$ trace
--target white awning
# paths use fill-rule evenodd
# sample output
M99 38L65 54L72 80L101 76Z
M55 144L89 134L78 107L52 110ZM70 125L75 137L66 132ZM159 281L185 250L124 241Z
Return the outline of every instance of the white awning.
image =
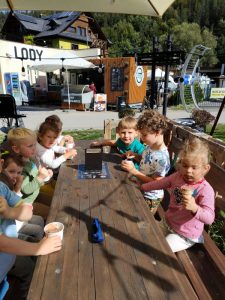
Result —
M99 0L95 1L91 0L47 0L9 0L11 1L4 0L0 0L0 9L25 10L37 10L70 11L93 12L117 13L132 14L138 15L161 16L175 0Z

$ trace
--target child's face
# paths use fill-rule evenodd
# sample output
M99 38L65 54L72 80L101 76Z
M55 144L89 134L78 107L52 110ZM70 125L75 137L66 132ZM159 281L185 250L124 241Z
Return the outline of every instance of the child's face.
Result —
M36 150L36 138L30 137L31 138L24 139L17 145L15 145L11 148L13 148L14 152L20 155L24 158L31 158L35 156Z
M196 183L202 179L210 169L210 165L205 163L203 163L203 161L202 157L197 157L192 155L190 156L184 157L181 161L179 165L179 170L183 178L187 183L192 184Z
M45 134L41 136L39 136L39 140L40 144L46 148L50 149L51 148L54 146L58 137L58 134L51 130L47 130Z
M4 170L3 168L3 172L12 180L13 184L16 184L17 179L19 174L20 176L21 174L23 169L22 167L17 165L16 163L12 161L8 165Z
M134 140L137 135L137 131L134 129L120 129L118 133L120 137L120 138L126 145L130 145Z
M150 148L154 146L155 145L157 141L157 137L159 136L159 133L155 132L156 133L150 132L147 130L144 129L140 131L141 138L143 142L144 143L150 147Z

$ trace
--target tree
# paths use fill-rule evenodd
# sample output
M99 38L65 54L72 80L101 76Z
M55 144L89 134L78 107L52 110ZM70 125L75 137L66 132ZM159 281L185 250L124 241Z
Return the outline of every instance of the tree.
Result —
M215 49L217 44L216 39L210 31L206 28L204 28L201 32L201 29L199 25L195 23L183 23L180 25L174 26L172 30L173 36L173 41L175 48L183 50L187 52L187 53L196 45L197 45L201 44L211 49L207 52L206 52L205 56L202 60L202 63L207 62L207 65L212 65L216 63L217 59L215 53Z

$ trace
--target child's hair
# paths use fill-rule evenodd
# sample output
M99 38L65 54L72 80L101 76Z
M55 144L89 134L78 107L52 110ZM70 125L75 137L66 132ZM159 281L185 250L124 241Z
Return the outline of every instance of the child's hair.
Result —
M196 137L186 140L180 152L179 153L179 158L178 163L183 159L187 157L200 157L202 160L203 164L209 164L210 160L210 153L209 148L207 143L203 141Z
M48 117L47 117L43 123L41 123L41 124L38 131L38 137L43 136L49 129L58 135L59 135L62 130L62 123L60 119L57 115L52 115Z
M137 130L137 123L136 119L130 116L128 116L123 118L122 118L118 124L117 130L119 131L123 129L132 129Z
M13 128L8 132L7 137L8 140L10 145L18 145L25 140L31 138L36 139L36 133L33 131L29 129L25 128Z
M4 183L8 186L10 190L12 190L14 189L14 185L11 179L4 173L4 169L6 169L11 162L13 162L17 164L18 166L23 167L24 167L24 163L21 156L20 158L20 156L13 153L10 153L9 151L5 151L1 153L0 154L0 159L3 159L2 168L2 170L0 174L0 181Z
M53 122L58 123L60 127L60 124L62 128L62 122L58 116L56 115L51 115L49 116L45 119L45 122L51 122L49 123Z
M165 132L167 128L167 123L165 117L155 110L146 110L139 118L137 124L137 129L140 130L146 129L147 131L152 132L157 132L161 131L163 135Z
M7 168L10 163L13 162L17 165L21 167L24 167L24 162L21 156L17 155L18 154L11 153L7 151L4 152L0 154L2 155L0 156L4 161L3 160L2 168L3 170Z

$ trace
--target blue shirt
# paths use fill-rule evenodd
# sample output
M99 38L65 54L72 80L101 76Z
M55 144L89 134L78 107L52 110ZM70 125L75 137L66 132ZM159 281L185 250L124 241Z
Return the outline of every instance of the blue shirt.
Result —
M17 255L0 252L0 282L1 282L13 265L15 261L16 256ZM9 237L17 238L17 232L16 227L15 220L5 219L0 216L0 237L1 239L1 234L3 234ZM7 202L10 207L16 207L21 201L20 197L13 192L2 182L0 182L0 196L1 196L6 199Z

